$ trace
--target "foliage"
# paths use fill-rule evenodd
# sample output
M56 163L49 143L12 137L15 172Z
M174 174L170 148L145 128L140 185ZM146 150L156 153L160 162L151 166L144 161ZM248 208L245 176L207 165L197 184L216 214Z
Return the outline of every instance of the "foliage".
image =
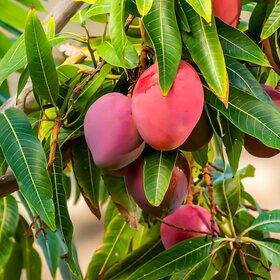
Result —
M280 1L243 1L242 9L247 12L249 18L241 18L238 27L231 26L214 16L212 1L176 0L114 0L84 0L85 5L70 19L85 30L85 36L71 32L56 33L54 17L43 23L36 12L45 12L44 1L37 0L11 1L0 1L0 103L5 103L0 110L0 155L1 177L8 167L12 170L18 186L17 199L11 194L0 197L0 279L19 279L24 268L28 279L41 279L41 258L33 245L35 241L41 247L52 277L56 278L58 268L65 279L185 279L270 279L271 264L280 269L280 240L269 237L270 232L280 233L280 210L263 211L253 197L248 194L241 183L244 178L254 176L254 168L250 165L240 170L239 161L246 134L253 136L268 147L280 150L280 110L261 85L266 84L279 89L280 59L279 45L280 25ZM180 152L188 160L191 171L189 193L184 202L198 204L208 210L220 229L220 236L216 237L212 226L210 236L184 240L166 251L160 241L160 218L147 215L136 205L128 191L123 174L109 173L95 165L83 134L83 121L88 108L101 96L114 91L130 96L139 77L153 62L158 62L159 81L163 97L167 96L173 84L181 58L195 68L203 84L205 99L204 109L214 134L210 142L197 151L188 152L177 149L170 151L145 150L144 187L148 202L155 207L160 205L168 189L174 164ZM70 172L76 177L78 198L85 200L95 219L104 215L105 230L103 244L93 255L84 276L80 269L73 239L74 226L68 212L67 199L73 195L66 179ZM12 73L18 73L18 93L9 92L9 78ZM103 23L104 31L102 36L92 36L90 27L93 22ZM53 47L61 45L77 52L66 51L60 58L54 57ZM6 108L8 98L22 102L21 108ZM21 213L18 208L19 203L23 205L28 216ZM0 188L9 188L10 184L0 181ZM107 204L105 214L100 209ZM32 94L31 103L26 101ZM252 215L253 209L258 215Z

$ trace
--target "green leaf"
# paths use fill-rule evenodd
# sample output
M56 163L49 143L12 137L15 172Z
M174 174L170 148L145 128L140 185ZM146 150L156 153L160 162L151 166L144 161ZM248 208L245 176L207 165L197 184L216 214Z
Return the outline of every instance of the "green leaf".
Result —
M189 25L188 20L182 6L181 1L175 1L175 10L177 18L178 25L182 31L189 32L191 31Z
M212 19L212 1L210 0L185 0L188 4L192 6L192 7L196 12L199 15L205 19L207 23L210 23Z
M38 242L40 246L41 247L46 260L50 271L53 278L55 278L60 259L60 253L61 249L60 247L61 245L58 238L56 233L47 229L46 228L47 240L41 232L38 236Z
M12 45L12 42L11 41L4 33L0 32L0 39L1 43L0 48L0 58L4 56L7 51L9 50Z
M16 280L20 280L21 278L21 274L23 267L23 261L22 250L21 246L17 243L14 243L13 245L13 249L9 259L2 274L0 272L0 279L3 280L7 280L11 279Z
M115 176L107 174L103 174L103 180L106 187L111 196L112 200L115 204L117 206L118 210L130 226L131 228L138 229L139 226L138 221L137 208L135 203L133 199L129 193L126 185L124 177L119 176Z
M198 264L201 260L210 256L213 254L209 251L212 243L211 241L205 241L205 237L200 237L183 241L177 244L171 248L159 254L139 268L126 279L129 280L136 280L145 279L158 280L173 274L175 270L176 271L191 269L194 266ZM221 240L215 239L215 246L219 244Z
M179 64L181 59L182 45L179 30L177 24L174 5L174 0L157 0L159 1L154 1L151 9L147 15L143 19L144 26L152 42L155 51L159 69L159 82L164 95L167 95L173 83L176 76Z
M280 240L271 238L266 238L268 239L264 239L261 241L255 241L255 242L260 249L268 260L279 269L280 269Z
M69 267L70 271L79 279L83 279L78 265L75 260L73 256L72 250L73 226L68 212L66 194L64 189L63 176L63 165L61 151L58 145L55 154L55 161L53 167L52 179L53 187L54 199L53 197L56 214L56 219L57 230L59 230L61 234L63 242L64 242L68 249L67 255L65 260Z
M24 27L26 16L26 11L19 5L9 0L5 0L7 1L0 1L0 12L1 10L0 16L0 20L11 26L16 28L23 29Z
M230 122L225 118L221 118L222 129L223 131L223 135L222 139L226 149L226 151L230 166L231 166L232 174L235 175L237 170L239 166L239 162L242 150L243 145L244 133L237 128Z
M26 24L25 33L25 40L27 60L28 60L29 71L35 92L39 96L43 99L55 105L59 94L59 88L55 65L52 55L50 46L42 26L38 17L35 10L31 10L28 15Z
M93 4L91 5L87 11L86 15L89 17L101 14L110 13L112 4L112 1L110 0L95 0Z
M250 71L243 64L236 60L228 56L225 57L226 61L226 65L228 72L229 80L231 84L235 87L241 89L239 90L245 91L249 94L255 97L264 102L272 105L275 106L275 104L269 96L265 91L257 80Z
M7 52L0 62L0 70L1 68L0 75L0 86L3 82L9 75L23 67L27 63L27 59L25 53L25 44L24 37L23 35L18 38L18 39L11 47Z
M207 83L217 97L221 99L226 105L228 97L228 79L223 52L216 29L215 20L212 20L211 26L193 10L188 4L184 3L185 0L180 0L181 2L189 22L191 33L183 33L182 36L183 40L191 54L192 58L199 68L203 75Z
M2 149L0 147L0 176L6 175L5 174L7 170L8 166L8 165L5 159Z
M73 159L73 169L79 186L82 194L89 208L95 216L99 219L101 218L99 203L99 197L101 174L101 170L94 164L91 153L85 141L84 137L81 137L73 141L72 147Z
M18 183L20 191L34 211L35 211L52 230L55 230L54 206L52 200L52 194L51 181L47 169L47 162L43 148L37 137L34 133L28 120L24 113L19 110L14 108L8 109L0 115L0 125L2 129L2 132L0 136L0 146L9 165L13 171Z
M34 242L34 237L27 232L31 229L29 229L29 225L28 224L23 217L20 217L18 231L17 236L18 234L19 243L21 247L22 252L23 264L24 269L25 267L26 275L26 279L29 280L40 280L41 278L41 266L42 266L40 257L38 253L34 248L33 246Z
M244 132L260 140L267 146L280 149L280 111L273 107L259 100L252 96L233 87L230 87L230 95L228 103L228 110L223 105L209 90L205 88L205 92L207 101L210 105L218 110L237 127Z
M138 8L139 13L143 16L144 16L149 12L152 7L153 3L154 0L136 0L137 10Z
M148 261L161 252L164 251L164 247L158 237L151 240L151 241L147 242L136 250L132 252L126 257L107 271L104 276L104 280L112 280L116 279L121 280L125 280L138 268L143 265Z
M40 0L15 0L18 2L23 5L27 6L29 8L33 7L37 10L39 11L43 11L45 10L43 5L41 4Z
M122 67L127 68L133 68L137 67L138 63L138 55L134 47L126 35L124 27L125 15L125 4L126 0L114 0L112 4L110 16L110 34L113 46L116 51L118 57L122 63Z
M96 279L98 275L102 275L111 265L118 261L126 255L129 249L130 244L134 231L129 226L123 219L120 215L114 216L114 218L106 229L104 240L103 244L101 248L95 252L90 262L87 270L86 279L89 280Z
M170 183L172 173L178 154L177 150L167 152L152 150L145 156L143 172L144 172L144 190L148 201L154 206L159 206L161 203L164 197Z
M242 235L244 235L248 233L249 231L253 230L257 230L267 232L271 232L280 233L280 210L278 209L276 210L268 211L264 212L257 217L250 227L243 231Z
M236 212L239 206L240 196L240 180L239 176L237 176L230 179L225 180L222 182L218 184L214 184L214 198L215 202L223 212L230 216L230 220L232 218Z
M202 167L206 166L206 165L208 161L208 145L204 145L203 147L196 151L192 152L193 157L196 163L197 163Z
M183 270L179 272L173 274L170 280L192 280L203 279L203 275L204 276L210 261L211 255L210 253L209 255L204 258L203 258L194 265L188 269L187 270Z
M95 94L99 88L100 88L104 81L107 75L111 70L112 66L108 64L105 64L101 69L99 73L96 74L93 78L86 86L79 95L78 98L73 101L74 105L73 105L75 109L80 109L85 108L87 104L92 104L95 99Z
M114 47L110 41L105 41L105 42L99 45L98 45L96 50L97 54L107 62L113 66L122 67L122 63L120 59L117 54L116 49L115 51Z
M17 203L14 197L10 195L0 199L0 274L3 272L4 268L8 261L12 253L13 247L13 238L16 231L17 226L19 218L18 209Z
M264 66L268 66L270 65L265 55L253 40L252 40L245 34L237 29L226 24L222 20L216 19L217 28L219 36L219 38L225 54L233 58L250 62L259 65Z
M264 25L261 34L261 40L263 40L269 37L270 36L280 28L280 2L277 2L274 7Z

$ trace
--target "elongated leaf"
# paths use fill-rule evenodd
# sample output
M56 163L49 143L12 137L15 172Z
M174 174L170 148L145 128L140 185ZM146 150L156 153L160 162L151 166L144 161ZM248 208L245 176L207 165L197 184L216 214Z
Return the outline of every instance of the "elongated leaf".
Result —
M178 25L182 31L189 32L191 31L188 22L188 20L182 6L181 1L175 1L175 10L176 12Z
M0 86L8 76L24 67L27 63L27 60L25 46L25 42L24 35L23 35L18 38L18 39L11 47L7 52L0 62ZM50 45L54 46L68 39L67 37L55 37L49 41Z
M0 176L6 175L5 174L7 170L8 166L8 165L6 161L2 150L0 148Z
M231 179L228 179L216 185L214 185L214 197L215 201L222 211L223 211L227 214L232 218L236 212L239 206L240 196L240 180L239 176L237 176Z
M260 100L272 105L275 106L275 104L269 96L264 90L260 84L250 71L241 63L238 61L230 57L227 56L225 57L226 61L226 66L228 71L229 79L230 83L235 87L240 89L243 91L245 91L251 95L254 96Z
M226 109L220 101L212 94L206 88L205 90L207 102L212 106L218 110L237 127L244 132L257 138L261 141L267 146L280 149L280 111L273 107L259 100L252 96L231 86L230 91L231 92L228 104L228 109Z
M87 104L89 104L93 103L95 94L104 81L106 77L107 74L111 71L112 67L111 65L107 64L102 67L102 68L99 73L96 74L93 78L82 91L79 95L79 96L74 102L74 107L78 109L84 108Z
M144 190L147 198L150 203L154 206L159 206L161 203L164 197L170 183L172 173L177 157L177 150L166 152L153 150L145 157L144 164Z
M180 0L186 14L192 33L183 33L182 37L184 42L189 50L194 61L201 71L207 83L217 97L221 99L227 105L228 93L228 79L223 52L218 36L214 19L210 25L193 10L188 4L184 3L186 0Z
M169 90L173 83L176 76L181 57L182 45L179 30L177 24L174 5L174 0L157 0L159 1L154 1L151 9L149 13L143 18L143 22L146 30L151 40L156 53L156 57L158 62L159 70L159 82L164 95L167 95Z
M184 0L188 2L188 4L192 6L192 7L197 13L198 14L206 20L206 22L210 23L212 19L212 1L210 0Z
M130 244L131 239L134 233L134 232L123 219L120 215L116 215L107 228L105 233L103 245L100 249L96 251L91 260L87 270L86 279L89 280L96 279L98 275L102 274L104 271L117 261L127 254Z
M136 0L137 10L138 8L139 13L143 16L145 16L150 10L153 4L153 1L155 0Z
M159 238L155 238L148 242L131 253L120 262L115 265L105 273L104 278L104 280L112 280L116 279L121 280L125 280L138 268L144 264L158 254L163 251L164 251L164 248Z
M111 9L112 1L110 0L96 0L87 10L84 17L84 20L86 20L91 17L94 16L107 13L110 13Z
M222 21L218 19L216 19L217 28L219 36L220 41L223 47L224 53L231 57L241 60L247 61L255 64L265 66L269 66L269 63L265 55L253 40L252 40L246 35L242 32L237 29L230 26L226 24Z
M94 215L99 219L101 218L99 203L99 194L101 175L101 171L94 163L91 154L85 141L84 137L76 139L73 143L73 167L76 178L82 194L88 206Z
M269 37L270 36L280 28L280 2L277 2L275 6L271 12L262 30L261 35L261 39L263 40Z
M38 253L34 248L34 246L33 248L34 240L33 236L28 234L29 226L28 224L23 217L20 217L18 231L17 235L19 240L18 241L21 247L23 262L23 267L25 268L26 272L26 279L29 280L40 280L41 278L41 266L42 266L40 257Z
M6 78L12 73L23 67L27 62L26 56L25 53L25 44L24 37L23 35L18 38L18 40L11 47L2 59L1 58L0 65L0 70L1 68L0 75L0 86Z
M24 27L26 16L26 11L19 5L9 0L5 0L7 1L0 1L0 12L1 10L0 16L0 20L7 24L16 28L23 29Z
M137 229L138 229L139 226L138 221L137 208L135 203L133 199L129 193L127 187L125 183L124 177L119 176L115 176L107 174L103 174L103 180L106 187L111 196L112 200L115 204L123 217L132 228Z
M11 48L12 44L11 40L2 32L0 32L0 39L1 43L0 48L0 58L4 56L7 51Z
M60 256L60 246L59 241L55 232L52 231L47 228L45 228L47 239L41 231L38 232L38 242L42 250L44 255L50 271L53 278L55 278L56 272L58 267ZM35 213L21 193L19 191L18 195L23 206L28 214L30 219L34 219ZM38 230L40 225L37 220L35 224L35 228L36 232Z
M55 154L55 161L53 166L52 183L53 183L54 203L56 214L56 222L57 228L60 232L62 237L63 242L64 242L68 249L67 256L66 254L65 260L69 267L71 271L78 279L83 279L78 265L75 260L73 256L72 250L73 226L68 212L66 194L64 189L63 176L63 166L61 152L58 145Z
M256 243L263 253L268 260L279 269L280 269L280 240L271 238L268 238L261 241L257 241Z
M0 274L3 272L4 268L8 261L12 253L13 247L13 237L16 231L17 226L19 217L17 203L14 197L9 195L9 196L0 199Z
M204 276L206 271L209 264L210 258L211 258L211 254L210 253L207 257L203 258L194 265L188 269L187 270L183 270L179 272L173 274L170 280L192 280L203 279L203 275Z
M222 118L221 125L222 123L223 137L223 142L225 146L227 155L232 172L234 176L238 168L243 144L245 142L243 141L244 135L242 131L241 131L229 122L226 118Z
M27 6L29 8L34 7L36 10L40 11L44 11L45 10L43 6L40 1L41 0L15 0L18 2L23 5Z
M14 108L8 109L0 115L0 125L2 129L2 132L0 136L0 146L10 167L11 167L19 185L19 189L22 194L34 211L39 214L45 223L53 230L55 230L54 206L52 200L52 194L51 181L47 171L47 162L44 151L37 137L33 132L30 124L24 113L19 110Z
M36 10L31 10L28 15L25 31L25 40L27 60L28 60L29 71L35 92L39 96L46 101L51 102L54 106L59 94L58 80L56 70L49 43L46 36L42 26L35 11Z
M264 212L258 216L250 227L245 230L242 234L243 235L252 230L258 230L266 232L274 232L279 233L280 231L280 210L278 209L276 210L275 210Z
M21 246L17 243L14 243L12 252L3 272L0 275L0 279L2 280L6 280L11 279L20 280L21 278L21 274L23 267L23 261L22 250Z
M135 68L138 64L138 55L135 48L129 40L125 33L124 25L125 17L125 4L126 0L116 0L112 2L110 17L110 35L112 40L112 44L122 64L122 67L129 68Z
M128 280L132 280L149 279L154 280L161 279L170 275L177 271L189 269L201 261L201 259L206 258L211 255L210 251L211 241L206 241L205 243L205 238L199 237L181 242L169 249L161 253L146 263L126 279ZM218 239L215 241L215 245L219 244L220 241Z

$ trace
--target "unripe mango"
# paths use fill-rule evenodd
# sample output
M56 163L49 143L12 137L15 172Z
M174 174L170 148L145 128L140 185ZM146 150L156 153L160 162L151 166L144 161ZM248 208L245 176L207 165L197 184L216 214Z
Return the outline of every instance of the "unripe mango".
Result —
M165 151L171 150L180 146L188 137L198 121L202 112L204 100L204 96L202 84L198 75L193 67L185 61L181 61L177 73L175 80L167 96L163 96L161 88L159 84L158 69L158 65L154 64L143 73L137 82L133 92L132 101L132 113L137 128L142 138L151 146L155 149Z
M140 136L136 128L132 117L131 106L131 98L119 93L113 92L103 96L93 103L86 114L84 122L84 133L87 143L92 154L93 159L96 165L102 168L112 170L121 168L129 164L137 158L143 151L145 144L143 140Z

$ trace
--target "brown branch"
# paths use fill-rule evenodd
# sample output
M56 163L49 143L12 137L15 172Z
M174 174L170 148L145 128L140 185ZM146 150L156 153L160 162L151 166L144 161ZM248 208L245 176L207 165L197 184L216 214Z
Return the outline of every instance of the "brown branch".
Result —
M100 73L101 68L106 64L105 60L102 60L93 71L89 75L83 82L74 89L70 99L71 100L73 101L74 100L79 96L82 91L86 86L94 77L99 71Z

